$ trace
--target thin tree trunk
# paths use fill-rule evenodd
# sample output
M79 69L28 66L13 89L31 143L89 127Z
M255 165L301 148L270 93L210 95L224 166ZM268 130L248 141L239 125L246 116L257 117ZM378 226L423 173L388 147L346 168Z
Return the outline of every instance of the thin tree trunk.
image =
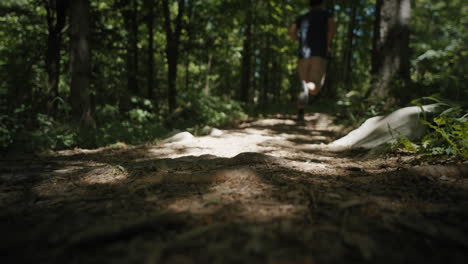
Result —
M279 61L280 57L279 56L275 56L273 60L272 69L273 76L274 76L272 84L274 102L278 104L281 100L281 88L282 78L282 73Z
M411 13L411 5L410 0L377 0L376 7L376 15L374 29L373 49L372 58L372 72L373 79L370 94L371 97L379 99L388 98L394 91L395 83L398 81L409 82L409 76L410 67L409 56L409 28Z
M187 54L186 53L185 64L185 87L186 91L189 91L190 73L189 69L190 63L189 55Z
M95 125L92 115L90 100L90 78L91 70L90 53L89 40L90 34L89 19L90 11L89 0L75 0L70 2L70 8L71 12L70 16L71 34L71 103L74 120L78 122L82 128L87 128L94 127Z
M270 50L270 37L268 36L266 41L265 42L265 46L263 50L262 49L261 59L262 57L261 62L262 63L261 68L261 90L262 88L260 101L263 106L266 106L268 103L268 95L270 91L271 87L270 86L270 59L271 55Z
M53 113L56 111L57 105L54 100L59 96L59 92L60 62L61 58L60 54L62 37L62 31L65 25L66 17L67 1L55 0L44 2L47 16L48 32L47 50L45 59L46 65L46 71L48 75L48 85L47 92L48 98L47 107L49 113Z
M163 8L165 20L164 21L164 25L166 33L166 54L168 66L168 96L169 112L173 113L177 106L176 102L177 94L176 80L177 82L177 69L179 57L179 49L180 39L182 31L182 20L185 10L185 5L184 0L178 0L178 12L177 16L175 20L175 30L172 29L172 22L170 17L170 13L169 4L168 0L163 0Z
M149 99L153 101L155 99L154 96L155 83L154 80L154 0L146 0L146 4L148 12L147 16L148 40L148 55L147 53L148 58L147 79L148 83L147 90L147 95Z
M204 91L206 95L209 95L210 93L210 78L212 62L213 55L210 53L208 56L208 60L206 74L206 78L205 87Z
M265 36L264 47L261 61L262 65L261 67L263 72L261 75L263 76L261 81L262 83L262 89L261 102L264 107L268 106L269 100L268 95L272 92L271 81L270 79L272 55L272 50L271 46L272 42L270 33L266 32L267 35ZM268 5L266 7L268 15L268 23L273 23L271 3L268 1L264 4Z
M132 95L139 95L138 78L137 79L138 69L138 33L137 10L137 0L129 0L131 1L120 0L120 7L122 10L122 15L123 17L125 30L127 34L126 50L126 64L127 86L127 91L123 96L122 100L129 100L128 92Z
M249 92L250 94L251 83L252 63L251 65L252 57L252 12L249 7L247 12L244 31L243 42L242 60L241 79L240 100L243 102L248 103L250 99Z
M343 80L345 85L350 89L353 87L351 87L352 64L353 46L354 36L354 32L356 24L356 20L357 10L359 5L359 1L353 0L350 2L351 6L350 21L348 25L347 39L345 47L344 58L343 63L344 61Z
M339 84L340 68L336 60L336 56L338 53L338 45L334 44L333 49L330 53L327 65L327 73L324 85L321 92L319 96L334 98L336 97L338 82ZM337 4L335 0L331 0L326 2L328 8L333 10L336 3ZM338 26L340 26L340 19L339 21L340 16L335 14L335 19ZM340 32L338 30L337 34Z
M190 53L192 45L192 33L193 35L192 20L193 22L195 12L194 11L195 7L189 0L187 3L187 16L189 21L188 22L186 28L187 36L187 40L185 43L185 87L186 91L189 91L190 81Z
M133 82L132 89L133 94L139 96L140 94L138 79L139 67L139 61L138 38L138 0L133 0L133 4L131 10L131 24L130 22L131 30L130 35L131 39L130 42L131 58L132 62L131 77L131 82Z

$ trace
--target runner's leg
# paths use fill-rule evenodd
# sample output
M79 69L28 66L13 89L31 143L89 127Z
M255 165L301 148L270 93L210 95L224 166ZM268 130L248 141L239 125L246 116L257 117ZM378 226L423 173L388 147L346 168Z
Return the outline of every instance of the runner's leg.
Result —
M309 67L308 59L300 59L298 63L298 68L300 83L300 87L298 97L298 109L304 109L305 106L308 102L309 97L309 93L307 83L308 79Z
M317 95L319 92L324 83L326 70L327 62L326 60L320 57L311 57L310 60L308 69L309 83L307 84L309 88L309 91L310 95Z

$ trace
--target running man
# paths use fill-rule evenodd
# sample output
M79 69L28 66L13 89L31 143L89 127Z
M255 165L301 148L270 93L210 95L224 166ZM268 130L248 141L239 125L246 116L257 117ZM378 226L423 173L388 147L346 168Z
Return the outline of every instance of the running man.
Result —
M298 17L295 22L289 29L289 36L293 39L300 42L299 53L298 70L301 83L300 93L298 97L298 121L304 121L304 109L309 99L309 95L314 96L318 94L325 80L327 64L327 60L333 43L333 39L336 33L336 25L331 12L324 8L324 4L325 0L310 0L310 11Z

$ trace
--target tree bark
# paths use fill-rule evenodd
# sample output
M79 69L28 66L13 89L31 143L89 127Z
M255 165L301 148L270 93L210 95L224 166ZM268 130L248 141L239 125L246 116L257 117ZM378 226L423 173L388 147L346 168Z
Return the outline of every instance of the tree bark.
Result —
M273 58L272 55L273 51L272 50L272 38L270 32L266 32L264 38L264 46L261 52L261 64L262 62L261 69L261 91L262 89L260 101L263 107L266 107L269 103L269 94L271 94L273 90L271 79L271 70L272 72L271 66ZM273 23L271 2L267 1L266 3L267 17L267 23Z
M253 17L252 11L248 8L245 21L245 25L243 37L242 65L241 72L241 79L240 100L243 102L248 103L250 99L249 92L250 94L251 83L252 63L251 65L252 57L252 15Z
M350 21L348 27L346 43L343 62L344 62L343 79L345 86L351 89L352 63L353 51L354 31L356 28L356 18L357 12L359 5L359 1L353 0L349 3L351 4Z
M207 95L211 94L210 93L210 78L212 63L213 55L210 53L208 56L208 58L205 81L205 86L204 93Z
M321 91L318 96L323 97L332 98L336 98L338 86L340 79L341 68L340 67L341 63L334 56L338 54L337 49L338 45L336 45L336 40L334 46L330 52L328 61L327 66L325 82ZM330 0L325 2L328 9L334 10L335 4L340 5L340 1ZM340 26L340 15L334 15L337 26ZM339 38L339 30L337 30L337 36L334 38Z
M90 34L89 19L90 11L89 0L74 0L70 2L70 8L71 12L70 16L71 34L71 101L73 116L74 120L83 128L87 128L94 127L95 125L92 115L90 100L90 81L91 69L89 39Z
M65 26L66 20L66 12L68 1L60 0L43 1L46 12L48 29L48 35L46 57L45 55L46 70L48 77L47 98L47 106L48 112L53 114L56 111L57 105L54 100L59 96L59 90L60 64L61 56L60 56L62 37L62 31Z
M154 76L154 4L155 0L146 0L147 14L147 21L146 21L148 32L148 55L147 53L148 59L147 78L148 84L147 91L147 95L150 100L154 100L154 91L155 87Z
M133 95L139 95L138 76L137 78L138 70L138 23L137 19L138 5L137 0L131 0L129 1L122 1L121 4L123 8L122 14L124 21L125 28L128 35L127 44L127 56L126 60L127 82L127 88L129 92Z
M194 4L189 1L187 3L187 14L188 22L186 26L187 38L185 42L184 55L185 53L185 87L186 91L189 91L190 84L190 52L192 49L192 36L194 32L193 31L193 21L195 13L195 9Z
M270 72L271 70L270 65L271 51L270 44L271 46L270 36L267 36L265 41L264 44L263 50L261 52L261 63L262 63L260 71L261 79L261 93L260 102L263 107L267 106L269 102L268 101L268 96L271 91L270 80Z
M370 96L377 99L383 99L391 96L397 81L408 82L410 74L409 47L409 27L411 15L411 0L377 0L376 5L372 59L372 69L371 73L373 78L370 92Z
M181 33L182 33L183 22L182 20L184 15L185 9L185 5L184 0L177 0L178 6L178 13L174 23L175 23L175 29L171 28L173 23L170 16L169 1L167 0L163 0L164 24L166 35L166 55L168 66L168 96L169 112L173 113L177 106L176 102L177 94L177 89L176 85L177 77L177 69L179 57L179 50Z

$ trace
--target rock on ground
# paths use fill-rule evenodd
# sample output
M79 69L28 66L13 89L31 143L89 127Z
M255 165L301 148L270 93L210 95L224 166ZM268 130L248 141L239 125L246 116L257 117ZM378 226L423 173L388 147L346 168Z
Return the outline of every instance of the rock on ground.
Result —
M188 143L192 142L194 137L191 133L187 132L180 132L164 140L163 143Z
M219 129L208 126L205 126L201 131L203 135L208 135L214 137L219 137L223 135L224 134L223 131L219 130Z
M372 149L387 143L395 142L399 137L404 137L410 140L416 140L427 134L427 127L421 123L422 111L419 106L414 106L412 107L406 107L393 112L386 116L378 116L371 118L366 121L358 128L352 131L347 135L335 141L330 144L331 147L345 147L354 149L357 148ZM436 112L440 105L438 104L434 104L432 105L427 105L422 107L425 112Z

